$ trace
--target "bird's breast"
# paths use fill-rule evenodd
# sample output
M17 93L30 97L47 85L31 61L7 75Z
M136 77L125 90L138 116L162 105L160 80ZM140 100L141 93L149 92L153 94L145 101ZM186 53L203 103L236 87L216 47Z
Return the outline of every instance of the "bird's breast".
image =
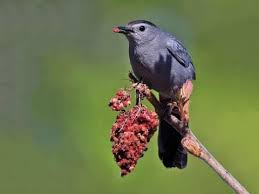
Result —
M149 48L151 47L147 48L139 48L133 49L130 53L130 59L133 71L135 75L150 87L153 89L157 90L159 92L166 91L170 89L172 85L172 68L171 70L172 57L168 56L166 56L164 51L160 49L154 48Z

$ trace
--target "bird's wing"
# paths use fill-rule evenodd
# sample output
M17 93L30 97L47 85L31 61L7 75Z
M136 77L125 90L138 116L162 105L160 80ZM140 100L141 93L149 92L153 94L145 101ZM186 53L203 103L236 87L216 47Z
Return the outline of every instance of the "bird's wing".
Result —
M167 49L172 56L182 65L185 67L188 67L192 61L191 57L188 53L186 49L182 44L181 42L175 39L171 38L168 42L167 40Z

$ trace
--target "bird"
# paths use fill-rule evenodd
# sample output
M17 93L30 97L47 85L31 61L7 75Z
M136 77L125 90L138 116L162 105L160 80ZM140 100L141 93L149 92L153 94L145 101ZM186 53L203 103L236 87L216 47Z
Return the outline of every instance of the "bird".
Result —
M163 30L152 22L145 20L134 20L123 26L118 26L113 28L113 32L124 34L127 39L129 44L129 57L132 69L135 76L150 88L153 89L159 93L159 97L160 103L164 105L163 107L167 107L167 103L175 99L176 91L182 87L187 80L195 80L196 78L195 69L190 54L184 46L182 42L173 35ZM158 139L158 155L163 164L167 168L173 168L184 169L187 165L187 152L181 144L182 137L175 128L174 128L162 119L160 119Z

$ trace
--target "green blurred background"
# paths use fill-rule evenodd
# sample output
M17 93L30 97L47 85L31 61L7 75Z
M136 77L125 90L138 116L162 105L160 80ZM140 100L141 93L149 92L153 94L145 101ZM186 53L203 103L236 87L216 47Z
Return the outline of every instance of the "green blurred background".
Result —
M100 0L0 0L0 108L0 194L92 194L105 193L109 194L132 193L136 194L149 193L177 194L192 193L233 193L216 174L199 160L190 156L187 169L181 170L164 168L158 158L157 154L156 135L152 140L144 157L139 162L134 172L122 179L111 152L111 144L109 140L110 127L114 121L116 114L107 108L107 103L116 90L127 85L127 74L130 69L126 38L111 32L112 27L136 19L149 19L167 31L172 32L183 41L191 53L196 66L197 76L191 109L191 126L199 138L225 167L246 186L251 193L259 193L258 179L259 175L259 144L258 138L259 98L258 57L259 43L258 39L259 23L258 1L226 0L211 1L207 0L159 0L142 1Z

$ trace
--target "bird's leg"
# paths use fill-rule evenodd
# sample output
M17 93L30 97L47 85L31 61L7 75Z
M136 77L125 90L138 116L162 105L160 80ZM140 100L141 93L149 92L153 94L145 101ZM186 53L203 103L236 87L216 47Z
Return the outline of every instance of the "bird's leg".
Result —
M168 103L165 105L161 104L162 108L161 106L162 110L163 110L161 115L158 115L162 118L164 118L172 115L173 113L174 106L173 103Z

